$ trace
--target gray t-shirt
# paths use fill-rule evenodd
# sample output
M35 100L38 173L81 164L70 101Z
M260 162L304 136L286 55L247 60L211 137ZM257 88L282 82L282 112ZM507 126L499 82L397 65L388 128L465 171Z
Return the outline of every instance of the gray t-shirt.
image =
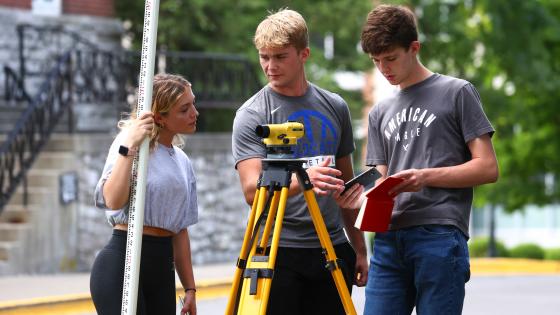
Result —
M198 221L198 212L195 174L191 163L185 152L176 147L168 148L163 145L158 144L153 152L150 152L148 164L144 216L144 225L161 228L177 233ZM128 202L122 209L112 210L107 208L103 194L103 187L112 170L118 155L118 149L124 138L124 130L116 138L111 146L101 177L95 189L94 198L96 207L106 211L106 217L111 225L128 223Z
M403 170L414 168L418 169L453 166L468 162L471 158L467 143L475 138L485 134L492 136L494 129L483 111L479 95L473 85L466 81L439 74L434 74L425 80L400 91L376 105L369 114L369 128L366 161L367 165L388 165L388 176ZM457 226L467 237L473 194L473 188L447 188L425 187L421 191L400 193L397 197L393 211L390 229L397 229L426 224L440 224Z
M299 140L295 148L294 158L304 158L308 160L305 167L317 165L327 157L331 157L333 167L335 159L349 155L353 152L354 146L350 115L348 107L344 100L338 95L327 91L310 83L305 95L298 97L291 97L278 94L267 85L263 88L238 109L233 126L232 149L236 165L241 161L252 158L266 158L266 148L261 139L255 133L255 126L263 124L275 124L296 121L303 123L305 127L305 136ZM303 194L298 194L288 198L279 246L289 247L310 248L321 246L304 199ZM339 208L332 197L317 196L317 201L333 244L339 244L347 241L343 231L343 226Z

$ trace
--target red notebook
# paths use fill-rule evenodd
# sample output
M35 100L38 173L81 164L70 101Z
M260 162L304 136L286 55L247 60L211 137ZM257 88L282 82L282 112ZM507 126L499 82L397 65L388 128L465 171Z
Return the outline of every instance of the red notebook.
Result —
M355 227L363 231L378 232L383 232L387 231L390 223L394 202L393 198L389 196L388 192L395 186L402 182L404 179L393 177L388 177L375 187L365 192L366 199L362 205L355 223Z

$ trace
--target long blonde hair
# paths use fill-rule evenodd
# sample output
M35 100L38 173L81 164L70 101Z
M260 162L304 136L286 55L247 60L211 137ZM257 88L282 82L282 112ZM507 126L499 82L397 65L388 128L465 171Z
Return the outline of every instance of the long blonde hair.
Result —
M151 109L154 114L159 113L165 115L169 112L173 105L175 105L181 96L192 86L190 82L180 75L162 73L154 76ZM122 130L126 129L130 124L131 120L137 118L137 108L135 104L129 118L121 119L118 123L118 127ZM150 151L154 150L158 141L161 127L156 123L151 135L150 136ZM183 146L183 139L178 135L174 135L173 144L179 146Z

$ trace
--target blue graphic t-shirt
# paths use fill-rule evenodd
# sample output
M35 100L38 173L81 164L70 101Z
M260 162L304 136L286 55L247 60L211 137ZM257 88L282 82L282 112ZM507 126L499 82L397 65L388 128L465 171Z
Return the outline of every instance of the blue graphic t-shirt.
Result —
M353 152L354 146L350 115L348 107L344 100L338 95L327 91L310 83L304 96L294 97L285 96L274 92L268 85L262 89L238 109L233 125L232 148L235 164L241 161L252 158L266 158L266 148L261 139L255 133L255 126L265 124L278 124L290 121L296 121L304 124L305 134L298 142L294 149L294 158L306 158L305 168L316 165L331 156L332 167L336 158L347 156ZM280 246L309 248L321 246L302 193L288 198L280 241ZM333 244L339 244L346 241L339 207L331 197L317 196L317 200Z

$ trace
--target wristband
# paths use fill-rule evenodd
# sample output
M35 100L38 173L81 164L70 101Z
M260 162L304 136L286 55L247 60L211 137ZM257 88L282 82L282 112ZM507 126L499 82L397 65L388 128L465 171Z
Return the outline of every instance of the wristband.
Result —
M189 291L192 291L196 293L197 289L196 291L196 288L186 288L184 289L185 293Z
M132 156L136 155L136 150L133 148L129 148L123 145L120 145L118 152L121 155L126 157L128 156Z

